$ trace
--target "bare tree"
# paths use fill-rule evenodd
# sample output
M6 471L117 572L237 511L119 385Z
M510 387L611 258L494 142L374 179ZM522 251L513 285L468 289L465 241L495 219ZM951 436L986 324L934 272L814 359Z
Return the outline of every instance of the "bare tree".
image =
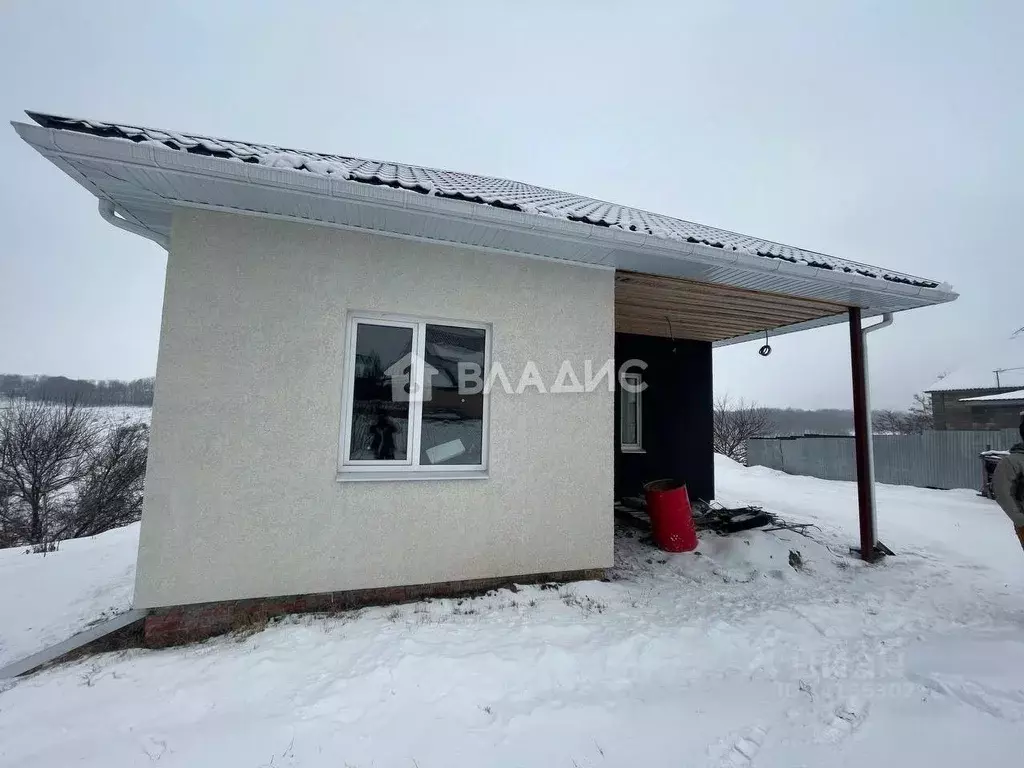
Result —
M917 434L934 429L934 416L932 408L931 395L928 393L920 393L914 395L914 402L908 413L909 417L908 429L910 433Z
M86 459L82 478L76 485L73 497L59 509L58 538L73 538L96 535L110 529L140 520L148 446L148 425L140 423L120 425L107 431L90 451Z
M760 406L755 402L748 403L741 399L734 404L728 395L723 395L716 400L713 419L714 445L715 452L740 462L746 462L746 441L751 438L764 436L772 430L773 426L768 410Z
M934 422L930 395L926 394L914 395L914 403L909 411L882 410L873 412L872 422L873 430L877 433L883 434L900 435L919 434L934 427Z
M74 402L57 405L35 402L19 401L0 412L0 483L9 495L5 504L3 525L5 530L31 544L39 544L52 536L51 506L58 501L57 496L83 477L89 452L96 439L96 428L89 416Z
M872 416L872 426L874 433L879 434L896 435L905 434L908 427L909 414L905 412L893 410L880 410L874 412Z
M0 549L6 548L21 543L24 532L20 520L16 519L11 510L14 491L6 479L4 451L0 450ZM4 409L0 407L0 419L2 419Z

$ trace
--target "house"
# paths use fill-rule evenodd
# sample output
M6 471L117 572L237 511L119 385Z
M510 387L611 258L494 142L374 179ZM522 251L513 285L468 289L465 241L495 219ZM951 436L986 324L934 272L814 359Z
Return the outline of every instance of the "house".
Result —
M713 498L712 346L848 321L859 424L862 556L875 557L863 318L953 301L947 284L585 197L498 178L105 122L28 112L32 122L13 125L24 140L99 199L99 213L113 225L156 242L169 252L135 597L136 607L155 611L146 623L151 642L172 642L229 621L242 604L287 610L457 592L519 580L592 577L613 564L613 499L640 492L644 482L669 476L687 482L692 498ZM406 355L402 371L419 392L427 363L444 378L442 400L395 396L388 368Z
M988 430L1011 429L1017 427L1024 419L1024 389L1019 389L1006 392L966 398L960 401L970 406L973 429L984 429Z
M931 385L927 390L931 397L935 430L991 430L1016 429L1020 422L1020 416L1024 403L1024 328L1007 338L999 341L991 349L957 368Z

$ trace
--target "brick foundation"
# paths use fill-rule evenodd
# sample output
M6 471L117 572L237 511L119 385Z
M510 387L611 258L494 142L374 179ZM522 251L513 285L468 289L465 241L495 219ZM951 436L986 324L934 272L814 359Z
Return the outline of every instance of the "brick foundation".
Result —
M157 648L194 642L237 629L257 625L269 618L286 614L316 612L336 612L368 606L407 602L421 599L478 595L495 589L523 584L603 579L606 572L602 569L583 570L391 587L193 604L153 609L145 619L144 634L146 647Z

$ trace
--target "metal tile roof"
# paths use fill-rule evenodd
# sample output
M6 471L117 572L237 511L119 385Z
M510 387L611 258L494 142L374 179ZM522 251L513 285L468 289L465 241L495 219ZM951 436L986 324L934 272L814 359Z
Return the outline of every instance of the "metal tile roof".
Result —
M939 282L875 267L634 208L510 180L404 164L284 148L271 145L207 137L201 135L28 112L29 116L43 127L155 145L188 153L236 160L267 167L293 170L368 184L390 186L424 194L472 202L542 216L641 233L664 240L695 243L767 258L926 288L938 288Z

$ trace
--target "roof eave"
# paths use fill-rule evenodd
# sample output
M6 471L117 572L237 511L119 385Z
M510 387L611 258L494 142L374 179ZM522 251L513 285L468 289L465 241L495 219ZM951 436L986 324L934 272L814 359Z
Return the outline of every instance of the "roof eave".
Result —
M1024 398L1008 399L967 398L965 399L960 399L960 402L977 405L1010 406L1017 406L1024 405Z
M955 300L958 295L950 290L911 285L842 271L827 269L690 242L661 239L642 233L528 213L384 186L372 185L304 172L187 153L171 148L14 122L13 126L20 136L98 197L116 203L119 212L144 227L146 223L132 216L130 209L78 172L68 159L100 160L123 165L158 169L166 173L194 175L233 183L253 185L285 194L303 194L356 202L362 205L396 209L434 217L452 218L512 231L527 232L554 240L585 244L589 253L605 252L587 263L658 274L658 267L674 262L700 265L719 277L709 281L733 284L738 274L753 276L748 282L758 283L758 277L781 284L818 286L818 293L832 285L855 304L871 311L894 311ZM193 200L166 200L167 205L204 207ZM258 216L260 211L238 210Z

